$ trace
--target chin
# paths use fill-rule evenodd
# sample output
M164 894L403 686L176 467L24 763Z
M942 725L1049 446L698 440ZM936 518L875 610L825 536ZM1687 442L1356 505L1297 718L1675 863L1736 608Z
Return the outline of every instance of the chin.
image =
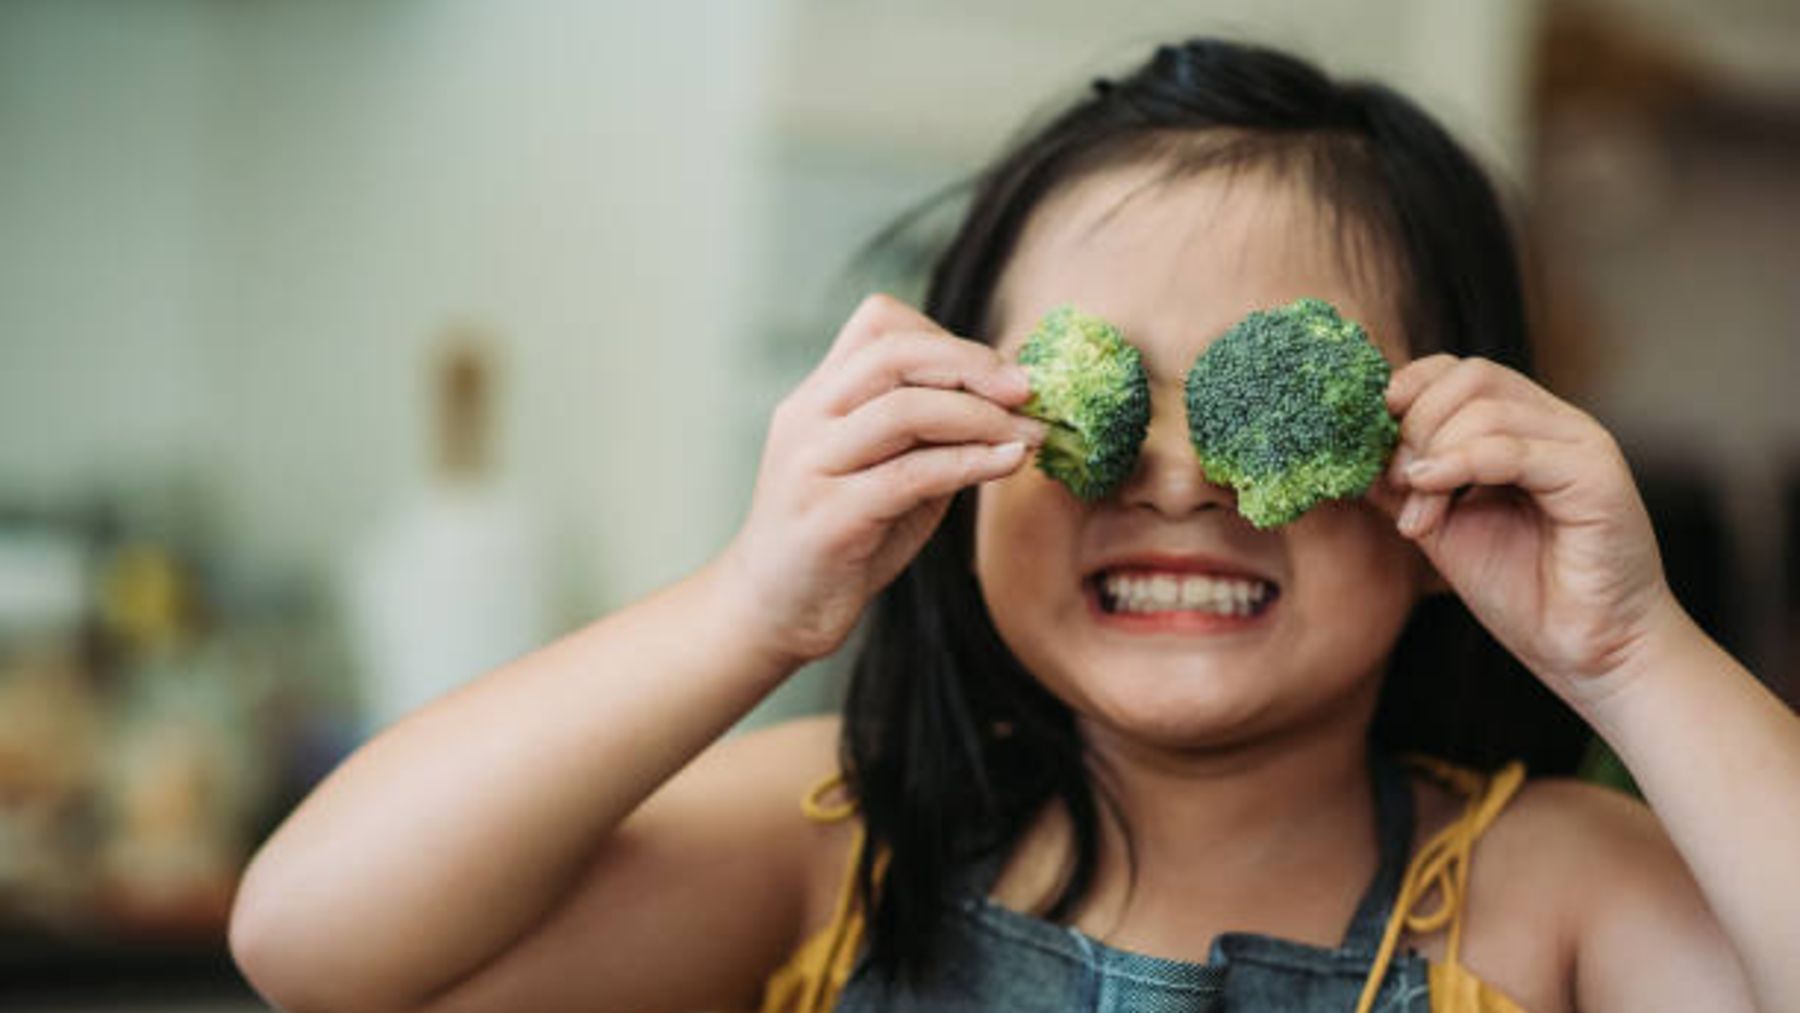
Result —
M1196 674L1184 676L1165 672L1112 680L1104 686L1084 686L1076 699L1068 700L1084 724L1096 724L1133 741L1159 748L1187 750L1221 748L1254 736L1264 729L1278 708L1268 694L1236 680Z

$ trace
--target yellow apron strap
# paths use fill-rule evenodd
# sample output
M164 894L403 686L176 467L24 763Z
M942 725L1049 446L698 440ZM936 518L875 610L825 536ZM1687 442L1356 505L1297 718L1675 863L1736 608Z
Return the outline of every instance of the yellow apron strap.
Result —
M1356 1008L1356 1013L1368 1013L1392 959L1403 928L1421 934L1437 931L1450 923L1445 964L1457 965L1460 945L1463 900L1466 896L1472 847L1524 781L1524 764L1514 761L1488 779L1429 757L1406 757L1469 796L1463 815L1424 844L1409 865L1375 959ZM1413 909L1435 889L1441 900L1430 912L1414 913Z
M1479 793L1487 780L1482 774L1429 755L1409 752L1400 758L1406 765L1418 768L1465 796L1473 796Z
M1467 887L1473 846L1523 784L1525 772L1522 762L1514 761L1494 775L1471 815L1457 865L1457 902L1453 907L1453 916L1445 961L1450 964L1459 964L1460 940L1466 907Z
M849 817L856 812L855 800L847 797L835 804L824 802L826 796L844 786L845 780L842 771L837 771L823 778L804 794L801 801L802 813L809 819L823 823L836 822Z
M829 943L822 959L806 982L797 1013L824 1013L835 998L841 970L847 973L848 967L839 968L852 958L861 941L862 920L855 908L856 874L866 842L866 832L858 826L842 873L832 916L826 932Z
M828 1013L853 969L865 932L865 922L857 891L857 876L868 842L866 829L859 825L855 830L852 844L842 870L832 915L828 925L814 938L825 945L816 962L808 959L802 972L804 979L798 1004L790 1008L796 1013ZM802 813L814 822L831 823L849 818L857 812L856 801L850 797L832 804L825 799L846 784L842 772L837 772L822 779L801 798ZM876 884L880 883L889 861L885 849L876 855L873 873Z

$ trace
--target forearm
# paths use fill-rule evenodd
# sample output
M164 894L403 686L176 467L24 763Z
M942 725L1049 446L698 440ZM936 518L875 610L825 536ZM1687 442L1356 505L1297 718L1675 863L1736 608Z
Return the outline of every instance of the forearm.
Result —
M715 566L488 675L398 723L356 752L302 804L260 851L245 877L232 925L233 947L255 980L258 961L285 980L330 981L360 1006L400 1008L462 978L520 938L565 895L605 836L659 786L720 735L792 670L787 660L757 649L746 625L755 620L721 586Z
M1800 719L1671 603L1671 614L1611 695L1582 708L1583 714L1622 758L1684 859L1740 958L1762 1009L1800 1009L1800 966L1791 959L1800 951L1800 748Z

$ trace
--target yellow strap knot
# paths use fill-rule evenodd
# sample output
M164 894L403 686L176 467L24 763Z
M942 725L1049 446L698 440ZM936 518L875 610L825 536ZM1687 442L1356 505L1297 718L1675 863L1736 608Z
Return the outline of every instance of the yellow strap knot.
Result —
M833 792L843 788L845 781L842 772L836 772L821 779L802 797L801 806L804 816L816 822L829 823L843 820L854 814L857 808L853 798L846 797L835 803L829 803L824 799Z

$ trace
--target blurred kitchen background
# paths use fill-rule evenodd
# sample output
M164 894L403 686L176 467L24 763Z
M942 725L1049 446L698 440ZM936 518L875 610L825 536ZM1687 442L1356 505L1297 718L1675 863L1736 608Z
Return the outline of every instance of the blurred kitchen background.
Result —
M1613 427L1639 469L1679 591L1710 628L1792 701L1800 673L1800 7L1789 0L1348 0L1083 3L1072 0L682 0L629 4L558 0L0 0L0 1007L24 1009L257 1010L223 953L222 920L245 855L305 790L372 729L489 666L690 571L722 547L746 508L767 412L814 362L857 297L875 285L916 297L919 268L955 211L954 202L872 257L858 252L893 217L967 176L1028 116L1141 58L1155 42L1207 31L1264 41L1403 87L1448 121L1496 172L1530 237L1548 381ZM832 705L844 666L830 661L804 672L747 720L754 725Z

